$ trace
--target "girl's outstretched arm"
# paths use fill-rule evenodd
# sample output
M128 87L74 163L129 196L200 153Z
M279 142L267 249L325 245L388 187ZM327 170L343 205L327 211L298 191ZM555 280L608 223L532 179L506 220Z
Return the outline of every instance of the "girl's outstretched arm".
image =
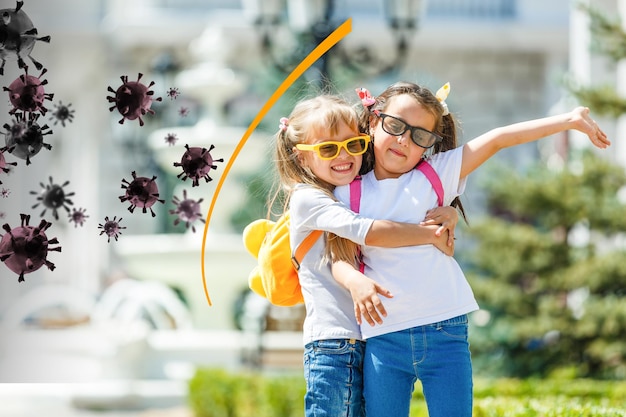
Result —
M585 107L578 107L569 112L553 116L517 123L502 127L496 128L468 142L463 149L463 160L460 175L463 179L501 149L534 141L567 130L577 130L587 135L593 144L597 147L603 149L611 145L606 135L589 115L589 109Z

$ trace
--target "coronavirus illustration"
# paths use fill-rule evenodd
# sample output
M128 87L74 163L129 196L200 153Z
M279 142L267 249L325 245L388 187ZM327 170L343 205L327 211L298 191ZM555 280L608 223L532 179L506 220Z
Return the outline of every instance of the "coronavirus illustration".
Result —
M68 123L73 121L74 114L75 110L70 108L72 103L65 105L61 102L63 101L58 101L60 102L56 103L53 111L51 114L50 120L53 121L56 126L58 122L62 122L61 123L64 128L67 121Z
M210 169L215 169L218 167L213 163L218 162L223 162L223 158L215 159L214 160L210 152L215 148L212 144L209 149L202 147L190 147L187 143L185 146L186 150L181 159L181 163L175 162L172 164L176 167L181 167L184 171L176 176L184 181L189 177L192 179L192 186L198 186L200 178L204 178L207 183L213 179L209 176Z
M196 229L192 224L198 220L205 222L205 220L202 216L200 203L204 200L202 198L196 200L187 197L187 191L183 189L183 196L182 200L175 196L173 198L172 202L176 207L176 209L170 210L170 214L176 215L177 217L174 221L174 226L178 225L181 221L185 223L186 228L190 227L195 234Z
M69 198L75 194L74 192L66 193L63 188L69 184L69 181L65 181L62 185L55 184L51 176L49 178L49 184L45 185L41 182L40 184L42 188L41 192L33 191L29 193L35 195L40 194L37 198L37 203L32 206L33 209L42 204L44 208L39 217L44 217L46 210L51 208L53 217L57 220L59 219L58 212L58 208L64 208L68 214L70 210L69 206L74 204Z
M45 93L45 85L47 85L47 81L40 78L48 71L44 68L38 78L27 73L23 74L18 77L7 87L3 87L3 91L8 91L10 103L14 106L8 113L13 114L18 111L27 112L38 112L45 116L47 109L44 104L45 100L52 100L53 94Z
M3 189L0 189L0 197L4 198L8 198L8 197L10 194L10 190L5 188L1 188Z
M0 170L4 173L9 173L12 169L8 167L10 166L15 166L18 164L15 162L7 162L5 157L4 154L8 149L7 147L2 147L4 148L0 148ZM0 179L0 184L2 184L2 182Z
M165 143L166 143L170 146L172 146L176 144L178 140L178 138L176 134L174 133L169 133L164 137Z
M167 96L172 100L176 99L180 94L179 89L175 87L171 87L167 92Z
M153 176L152 178L144 177L137 177L135 170L131 173L133 178L134 179L130 182L123 178L121 188L126 189L125 195L119 197L121 202L129 201L130 203L128 210L132 213L135 208L142 208L142 212L146 213L149 208L152 216L153 217L157 216L152 209L152 206L157 202L164 203L164 200L158 198L159 196L158 187L155 181L157 177Z
M5 142L7 151L16 157L26 160L26 166L31 163L30 158L36 155L43 147L49 150L53 147L44 141L44 136L52 133L48 125L40 126L37 121L41 114L33 113L27 113L27 117L24 113L17 113L11 126L7 123L2 126L6 129L5 136Z
M112 112L117 109L122 116L118 123L123 124L125 120L133 120L138 119L140 126L145 125L142 116L148 113L155 114L151 107L153 101L161 101L162 97L153 98L154 92L149 88L154 85L154 81L150 82L147 86L140 82L143 74L139 72L137 81L129 81L127 76L121 76L122 84L115 90L109 86L108 91L113 93L113 96L107 96L109 103L116 103L108 109Z
M99 224L98 228L101 229L100 235L106 234L107 238L107 242L110 243L110 238L113 237L117 242L118 236L122 234L121 230L127 228L119 225L122 220L121 216L118 221L115 215L113 219L111 219L107 216L106 216L103 224Z
M190 109L187 107L181 106L178 111L179 116L183 118L188 116L190 112Z
M71 213L68 214L69 220L69 221L74 223L75 228L79 226L81 226L82 227L84 223L89 216L84 213L86 213L86 209L82 208L77 209L73 208Z
M57 238L48 239L45 232L52 224L42 219L37 227L29 226L30 215L20 214L21 218L21 226L15 228L11 228L8 223L3 225L3 229L7 232L1 237L0 244L0 260L12 271L18 275L18 282L24 282L24 275L38 270L41 266L46 265L50 271L54 270L55 265L46 259L49 251L56 251L61 252L61 247L51 247L50 245L60 244Z
M50 42L50 36L38 37L38 32L28 15L21 9L24 1L16 1L16 5L15 9L4 9L0 10L0 14L2 18L0 21L0 57L1 61L0 68L0 75L4 74L5 63L7 58L17 59L18 68L28 68L23 58L28 57L38 70L44 67L31 56L32 51L37 41Z

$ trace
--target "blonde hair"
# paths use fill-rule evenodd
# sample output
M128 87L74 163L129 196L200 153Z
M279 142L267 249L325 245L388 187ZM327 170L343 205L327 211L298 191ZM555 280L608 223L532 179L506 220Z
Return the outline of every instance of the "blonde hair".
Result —
M320 179L307 167L302 164L298 155L294 150L296 145L302 143L307 143L317 136L337 134L341 121L358 133L359 129L358 117L354 108L339 96L325 94L301 101L296 105L285 123L281 127L275 136L274 158L279 181L279 185L271 199L269 207L282 196L284 196L283 212L287 210L290 196L297 184L306 184L317 188L336 200L333 194L335 186ZM324 261L344 260L354 264L358 247L355 243L331 233L325 232L326 242Z

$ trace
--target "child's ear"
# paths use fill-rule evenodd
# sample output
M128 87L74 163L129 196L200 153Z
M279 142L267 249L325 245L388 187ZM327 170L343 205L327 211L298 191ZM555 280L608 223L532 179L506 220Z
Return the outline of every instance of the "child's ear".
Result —
M303 153L295 147L292 148L292 153L295 160L302 166L306 166L304 162Z

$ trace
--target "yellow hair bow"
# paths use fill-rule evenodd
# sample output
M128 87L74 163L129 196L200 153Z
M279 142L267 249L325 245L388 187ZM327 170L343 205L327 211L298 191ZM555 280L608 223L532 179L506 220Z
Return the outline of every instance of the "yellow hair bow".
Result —
M443 114L444 116L449 114L449 110L447 105L445 101L447 98L449 94L450 90L450 83L448 82L442 86L436 93L436 97L441 104L443 106L444 110Z

